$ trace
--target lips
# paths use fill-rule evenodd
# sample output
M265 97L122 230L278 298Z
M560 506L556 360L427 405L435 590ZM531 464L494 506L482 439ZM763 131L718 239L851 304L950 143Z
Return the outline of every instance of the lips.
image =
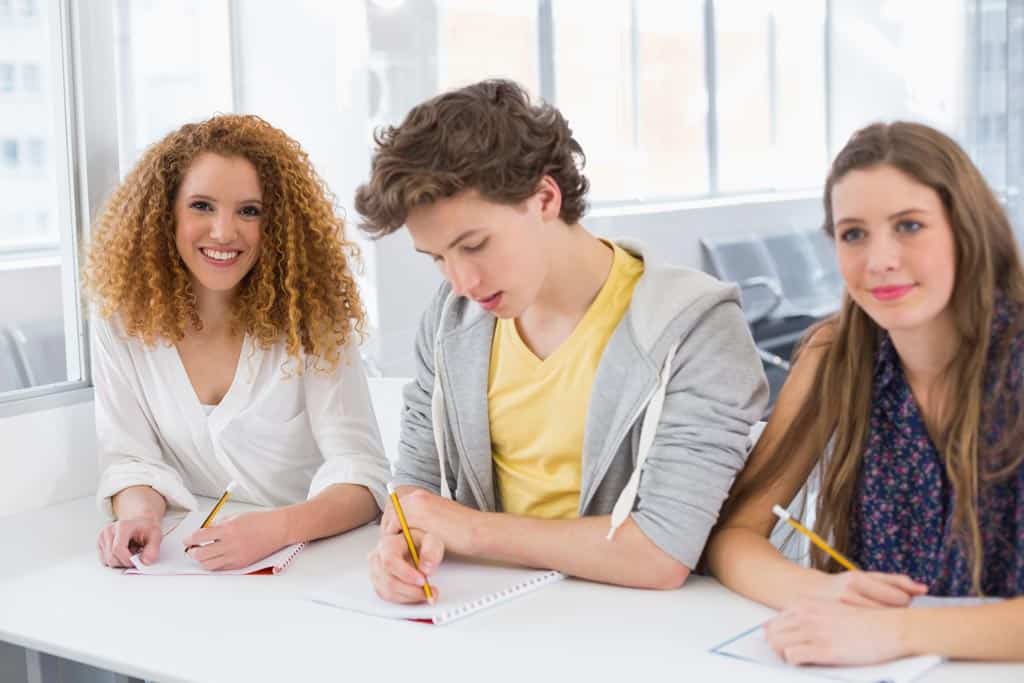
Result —
M503 292L499 292L484 299L477 299L477 301L481 307L488 311L492 311L499 306L503 298Z
M903 298L913 289L915 285L911 284L905 285L895 285L873 288L869 291L878 301L894 301Z
M198 249L205 262L215 267L222 268L229 267L237 263L240 257L243 252L236 249L218 249L202 247Z

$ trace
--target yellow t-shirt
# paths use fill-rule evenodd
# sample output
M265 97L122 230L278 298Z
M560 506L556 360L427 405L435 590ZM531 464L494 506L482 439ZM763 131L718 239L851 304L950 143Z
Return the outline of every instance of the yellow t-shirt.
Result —
M509 513L551 519L577 518L581 483L583 439L592 386L605 347L630 304L633 290L644 269L642 261L613 244L613 265L604 285L572 333L548 358L541 360L523 343L513 319L498 319L492 344L488 388L488 407L495 477L503 510Z

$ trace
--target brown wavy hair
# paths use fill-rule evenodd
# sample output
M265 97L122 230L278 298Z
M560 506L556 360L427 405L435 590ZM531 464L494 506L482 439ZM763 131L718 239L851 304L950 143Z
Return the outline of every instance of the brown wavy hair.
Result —
M851 171L888 165L938 193L954 235L956 276L950 304L959 337L958 351L944 371L938 414L927 421L953 491L953 534L968 558L974 593L982 593L983 548L978 505L986 484L1010 476L1024 461L1024 451L1018 447L1024 434L1024 414L1014 387L1005 382L1024 335L1024 274L1009 219L969 156L949 137L925 125L907 122L871 125L855 133L834 160L824 190L825 232L835 238L831 198L833 187ZM726 507L726 515L778 481L796 452L824 454L832 441L832 454L824 460L814 528L841 553L849 553L852 507L869 429L875 356L883 330L845 293L839 313L812 328L804 337L803 353L812 348L820 355L814 379L794 419L774 444L764 466L741 474ZM997 297L1005 297L1011 316L1010 328L995 341L990 337ZM815 547L811 551L812 566L829 571L840 571L834 560ZM995 443L986 439L999 422L1003 436ZM986 395L986 381L992 377L991 394Z
M590 184L581 172L586 159L565 118L555 107L545 103L532 103L525 89L512 81L493 79L446 92L413 108L398 127L389 126L374 132L376 145L369 182L356 189L355 208L363 218L360 228L373 237L381 237L403 227L410 209L452 196L463 190L474 189L485 199L502 204L516 204L534 195L543 176L553 177L562 195L560 217L567 225L577 223L587 209L585 198Z
M355 246L344 238L344 222L335 212L332 196L298 142L255 115L219 115L198 123L186 124L149 148L109 199L95 222L83 277L87 293L98 305L102 317L118 316L126 333L154 346L158 339L173 343L182 340L189 328L201 329L191 277L175 245L174 201L182 181L196 157L206 152L249 160L257 172L263 196L260 255L239 286L233 304L233 329L247 333L264 350L282 340L299 374L307 366L304 355L320 370L334 370L340 359L339 349L349 342L354 332L362 337L365 315L349 263L359 255Z

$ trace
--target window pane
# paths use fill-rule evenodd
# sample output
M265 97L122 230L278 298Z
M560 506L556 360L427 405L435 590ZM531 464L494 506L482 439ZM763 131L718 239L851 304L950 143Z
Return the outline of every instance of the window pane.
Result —
M784 0L767 3L751 3L740 0L719 0L715 5L717 81L719 191L725 193L813 187L821 184L825 168L825 150L824 29L824 3L820 1Z
M232 110L231 47L227 0L120 0L117 4L118 44L120 152L122 175L128 171L143 149L182 124Z
M555 102L567 119L587 156L586 173L591 183L590 198L595 201L614 200L634 197L641 193L641 159L633 140L634 116L630 5L626 2L596 3L585 0L555 0L553 7L554 30Z
M51 4L23 0L0 7L0 90L8 90L8 94L0 94L0 393L82 378L77 316L78 302L73 283L76 279L74 228L72 224L72 193L68 183L68 129L64 114L64 98L69 96L64 81L55 23L60 18L47 14Z
M707 134L707 97L706 92L702 2L695 0L667 2L660 0L642 0L637 4L639 93L638 102L638 162L641 172L634 193L635 198L653 198L704 194L708 193Z
M831 144L835 153L856 129L878 120L911 119L928 123L957 137L963 130L963 107L969 84L965 82L964 52L967 35L965 0L905 0L901 3L882 0L864 0L856 3L838 2L832 4L832 66L834 129Z
M443 91L485 78L500 77L517 81L534 94L538 92L537 27L537 8L534 2L508 2L504 0L439 0L437 4L439 41L438 48L438 90Z

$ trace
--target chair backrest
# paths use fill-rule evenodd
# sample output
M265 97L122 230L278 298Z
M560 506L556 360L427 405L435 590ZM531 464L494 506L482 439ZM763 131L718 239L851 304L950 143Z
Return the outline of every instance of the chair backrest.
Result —
M757 235L749 234L735 237L708 239L701 239L701 244L710 272L721 280L739 282L754 277L763 277L780 281L780 277L770 253Z
M9 328L13 341L24 364L29 386L38 386L67 381L67 368L63 319L57 318L43 321L13 325Z
M0 327L0 392L3 392L27 388L29 384L17 350L9 333L6 329Z
M811 242L803 233L796 231L763 236L763 241L778 270L783 291L787 298L794 299L816 295L824 273L823 268Z

